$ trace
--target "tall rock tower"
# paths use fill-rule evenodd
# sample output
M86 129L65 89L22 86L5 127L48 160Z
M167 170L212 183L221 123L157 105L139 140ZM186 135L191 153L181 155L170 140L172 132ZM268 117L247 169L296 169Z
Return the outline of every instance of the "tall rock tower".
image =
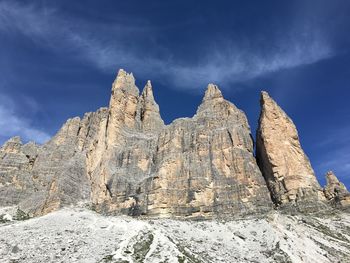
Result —
M269 95L267 92L261 92L261 110L257 135L257 148L256 154L258 163L265 178L266 182L271 194L272 199L277 206L291 207L295 207L299 210L311 210L320 206L325 199L309 160L302 148L299 139L297 130L293 122Z

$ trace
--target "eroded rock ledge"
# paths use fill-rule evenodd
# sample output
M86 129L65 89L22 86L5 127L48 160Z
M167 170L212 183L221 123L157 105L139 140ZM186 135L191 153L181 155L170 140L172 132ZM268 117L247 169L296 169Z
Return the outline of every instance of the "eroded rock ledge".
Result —
M98 212L116 214L143 215L153 217L210 218L224 217L229 218L266 212L275 207L290 207L306 212L322 209L339 195L332 182L323 192L317 181L309 161L299 143L297 131L293 123L283 111L267 94L263 92L261 102L262 107L257 136L257 165L250 129L245 114L234 105L225 99L216 85L210 83L194 117L177 119L169 125L165 125L160 115L158 104L154 100L151 82L147 83L141 94L136 86L134 76L121 69L112 86L112 94L108 108L102 108L95 112L85 114L83 118L70 118L50 141L41 146L31 143L23 145L18 137L11 139L0 148L0 206L18 205L20 209L32 215L43 215L66 205L89 201ZM348 206L344 192L336 206Z

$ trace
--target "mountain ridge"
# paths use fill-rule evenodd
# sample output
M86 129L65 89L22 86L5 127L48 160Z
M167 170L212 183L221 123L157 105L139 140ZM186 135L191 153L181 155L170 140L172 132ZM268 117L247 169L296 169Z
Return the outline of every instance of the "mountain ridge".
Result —
M348 209L350 205L350 197L346 189L328 185L323 190L318 183L310 163L302 149L294 123L265 91L261 96L261 114L257 135L257 157L254 156L254 142L245 113L223 97L219 88L213 84L209 84L195 115L190 118L180 118L167 125L162 120L158 104L154 100L151 82L147 82L142 92L136 87L133 74L120 69L113 84L109 106L85 114L83 118L76 117L68 120L51 140L42 146L31 144L22 145L19 138L11 139L0 148L0 205L17 205L30 215L42 215L82 200L90 200L97 211L110 214L146 215L152 217L181 217L199 219L240 216L267 212L276 207L291 212L312 212L333 207Z

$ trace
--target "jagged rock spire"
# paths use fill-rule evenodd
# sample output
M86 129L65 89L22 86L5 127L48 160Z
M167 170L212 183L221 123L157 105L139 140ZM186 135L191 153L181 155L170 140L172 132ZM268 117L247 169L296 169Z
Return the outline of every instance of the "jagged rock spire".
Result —
M336 176L332 171L328 171L326 175L326 179L327 183L324 189L324 193L327 199L332 202L336 205L340 205L344 207L350 207L350 194L344 184L340 182L338 178Z
M138 107L137 114L140 121L140 128L144 131L154 131L159 130L164 127L164 122L161 117L159 111L159 107L157 103L155 101L153 94L152 85L150 80L148 80L139 98L139 102Z
M214 84L210 83L211 84L208 84L203 100L204 101L215 99L223 99L222 93L221 92L218 86Z
M149 98L150 100L154 100L152 85L150 80L148 80L142 92L141 96L145 98Z
M120 131L120 127L130 128L134 128L136 123L135 117L136 117L137 104L138 102L139 91L135 84L135 80L133 74L125 72L123 69L120 69L116 78L112 85L112 93L109 106L109 113L107 129L107 145L114 145L118 140L118 135Z
M238 123L245 126L246 128L250 130L248 122L244 112L237 108L235 105L224 98L221 91L217 85L213 84L208 84L208 85L201 103L197 109L196 116L200 118L204 117L207 118L207 117L217 119L223 119L230 118L232 122Z
M325 200L321 193L320 188L309 160L301 147L297 130L293 122L269 95L268 93L263 91L261 94L261 110L257 135L257 160L271 193L272 198L277 205L288 203L296 203L303 200Z
M341 185L343 189L347 189L346 188L339 180L336 176L333 171L330 171L326 173L326 177L327 185Z
M207 116L207 114L212 115L218 115L215 113L219 113L220 110L226 111L222 108L237 109L233 104L225 100L218 86L214 84L208 84L208 85L201 103L197 110L197 115L202 115ZM221 114L226 114L226 112L221 112ZM222 106L217 106L220 105Z
M122 90L124 91L132 94L138 96L139 92L139 91L135 84L135 79L133 75L133 73L127 73L125 70L121 69L120 69L115 80L112 85L112 94L118 90Z

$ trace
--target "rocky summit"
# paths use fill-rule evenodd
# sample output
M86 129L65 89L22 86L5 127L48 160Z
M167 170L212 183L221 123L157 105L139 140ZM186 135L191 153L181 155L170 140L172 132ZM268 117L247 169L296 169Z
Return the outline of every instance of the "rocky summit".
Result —
M287 212L300 212L307 213L336 208L345 209L350 206L348 191L332 173L327 174L327 186L323 190L317 180L309 160L301 147L296 127L288 116L265 91L261 96L261 112L256 141L256 155L249 125L245 114L233 104L225 99L216 84L209 84L202 101L193 117L174 120L171 124L165 125L161 117L159 107L154 98L152 85L149 80L140 95L133 75L121 69L113 83L109 106L76 118L69 119L52 139L43 145L32 143L22 144L20 137L13 137L0 148L0 206L18 206L19 210L30 216L43 215L63 207L83 202L88 203L95 211L106 214L154 217L201 219L221 218L226 219L254 215L261 215L276 209Z

